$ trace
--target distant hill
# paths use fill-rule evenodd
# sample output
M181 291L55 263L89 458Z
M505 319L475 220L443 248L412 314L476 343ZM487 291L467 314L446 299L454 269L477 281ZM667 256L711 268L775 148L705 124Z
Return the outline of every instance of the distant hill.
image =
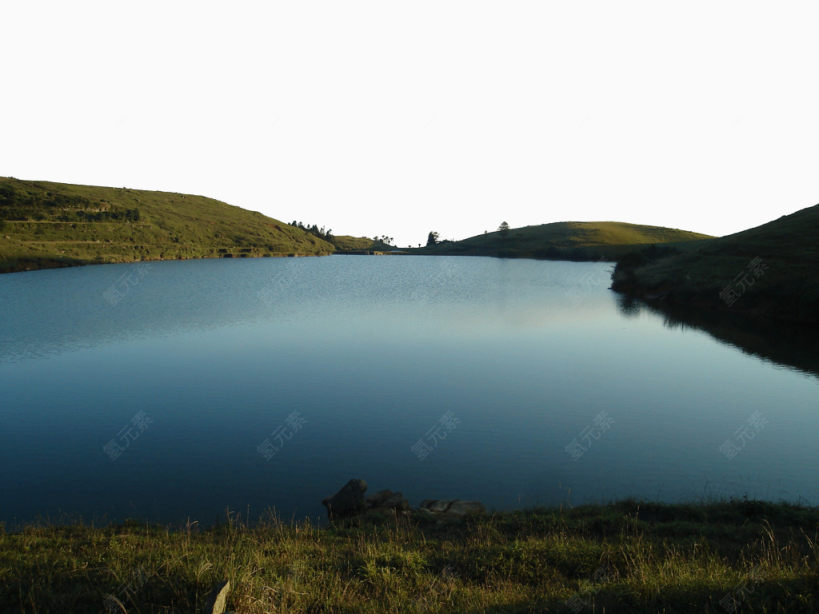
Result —
M382 252L388 252L397 248L379 241L365 237L356 237L345 235L337 236L333 235L331 241L336 248L338 253L359 253Z
M675 305L684 305L731 311L751 316L803 322L819 323L819 204L780 218L767 224L728 236L695 244L692 249L677 253L635 253L622 257L613 274L613 289L630 295Z
M454 242L445 241L433 246L412 250L412 253L459 255L472 255L577 260L614 260L619 256L633 249L635 245L677 243L707 239L707 235L682 230L617 222L558 222L547 224L510 229L506 232L496 231Z
M336 250L333 245L303 230L263 215L205 197L175 193L0 178L0 272L85 264L147 260L222 257L247 257L330 254Z

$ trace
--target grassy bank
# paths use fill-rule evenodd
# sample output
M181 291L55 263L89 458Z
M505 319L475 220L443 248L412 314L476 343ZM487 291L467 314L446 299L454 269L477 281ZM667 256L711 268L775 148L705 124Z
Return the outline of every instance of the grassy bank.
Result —
M665 304L731 312L752 318L815 324L819 322L819 204L744 232L689 245L690 249L667 253L660 250L632 254L620 260L613 274L613 288L626 294Z
M408 251L415 253L439 255L467 255L565 260L615 260L622 255L633 250L635 245L682 243L707 239L708 235L668 228L615 222L560 222L492 232L453 242L445 241L436 245Z
M171 259L305 255L331 254L335 249L333 245L303 230L263 215L205 197L174 193L0 178L0 272L100 263Z
M135 524L113 527L29 527L15 534L0 534L0 612L100 612L108 593L121 602L127 612L198 612L211 588L227 579L232 585L227 608L237 612L695 612L810 612L819 610L819 509L746 501L693 505L640 504L628 501L610 505L526 511L471 518L443 524L411 517L356 520L326 528L268 520L248 528L231 515L223 526L200 532L195 526L177 531Z

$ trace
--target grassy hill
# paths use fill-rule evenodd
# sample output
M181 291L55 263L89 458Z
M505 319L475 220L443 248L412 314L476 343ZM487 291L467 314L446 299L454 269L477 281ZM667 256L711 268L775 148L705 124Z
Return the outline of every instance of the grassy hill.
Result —
M179 531L137 523L109 527L69 526L28 526L17 532L0 531L0 610L4 612L203 612L210 589L229 579L228 610L244 613L297 612L563 613L626 612L636 613L743 612L791 613L819 611L819 509L751 501L718 502L694 505L666 505L628 501L614 504L505 513L442 523L404 516L356 519L322 529L310 523L283 523L272 517L249 528L230 513L228 524L203 531L196 522Z
M802 322L819 323L819 204L749 230L696 244L691 249L680 253L662 254L637 253L624 257L618 264L613 275L613 288L630 295L674 305L685 305L730 311L750 316Z
M85 264L147 260L222 257L246 257L329 254L335 250L331 244L307 232L261 214L205 197L174 193L0 178L0 272Z
M558 222L553 223L492 232L455 242L442 242L435 246L410 250L414 253L457 255L472 255L577 260L616 260L618 256L633 250L633 245L679 243L707 239L708 235L668 228L615 222Z
M330 239L338 253L360 253L383 252L388 252L396 248L378 240L371 239L367 237L355 237L347 235L334 236Z

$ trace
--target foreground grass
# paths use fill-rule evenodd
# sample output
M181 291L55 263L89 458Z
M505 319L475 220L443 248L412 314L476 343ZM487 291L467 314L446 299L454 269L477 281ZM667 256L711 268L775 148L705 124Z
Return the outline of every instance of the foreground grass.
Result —
M633 250L635 245L659 244L680 244L707 239L708 235L670 228L615 222L559 222L511 229L506 232L495 231L454 242L442 242L437 245L408 251L415 253L442 255L469 255L570 260L604 260L613 261L622 255Z
M0 535L0 612L100 612L107 595L113 595L127 612L200 612L209 590L226 579L233 585L227 609L237 612L695 612L809 612L819 610L819 509L748 501L693 505L641 504L629 501L611 505L506 513L442 524L411 517L367 518L325 528L268 519L249 528L231 516L224 526L200 531L193 527L177 531L134 524L112 527L29 527L20 532Z

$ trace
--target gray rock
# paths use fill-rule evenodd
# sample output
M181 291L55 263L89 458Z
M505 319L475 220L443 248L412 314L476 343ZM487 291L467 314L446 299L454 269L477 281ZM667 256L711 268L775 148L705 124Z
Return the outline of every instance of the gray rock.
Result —
M482 514L486 513L485 507L479 501L465 501L457 500L425 500L421 502L419 511L437 516L462 516L470 514Z
M478 501L467 501L455 500L449 507L446 513L460 516L472 514L485 514L486 510L483 504Z
M395 492L388 490L383 490L367 498L366 505L368 509L379 510L392 510L405 511L410 509L409 503L400 492Z
M364 495L367 488L366 481L359 479L351 479L348 483L332 496L324 499L322 503L327 509L328 517L332 519L352 516L360 513L365 510L366 506Z
M383 490L367 497L366 500L367 507L377 507L381 506L384 502L388 500L392 497L394 493L389 490Z
M453 502L452 500L427 500L425 506L422 502L422 507L434 513L445 513Z
M227 597L230 589L230 582L226 580L226 582L216 587L210 596L206 603L205 614L225 614Z

